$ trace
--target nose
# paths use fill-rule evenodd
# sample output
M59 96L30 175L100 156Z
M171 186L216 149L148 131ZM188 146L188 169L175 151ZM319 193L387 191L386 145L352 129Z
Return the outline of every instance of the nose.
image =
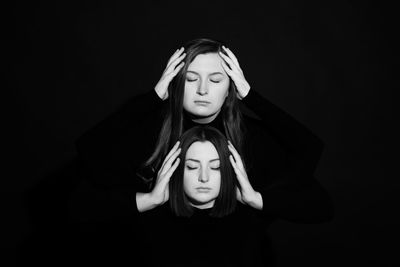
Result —
M197 93L200 95L204 95L208 93L207 83L205 82L201 82L198 88Z
M202 169L199 176L198 181L204 183L208 182L209 178L209 176L208 172L206 168L202 168Z

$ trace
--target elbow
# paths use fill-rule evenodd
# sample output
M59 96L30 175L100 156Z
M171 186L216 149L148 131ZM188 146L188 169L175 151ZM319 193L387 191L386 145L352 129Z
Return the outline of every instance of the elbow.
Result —
M312 223L327 223L332 222L335 216L335 211L333 203L330 202L326 204L325 207L319 208L319 212L316 213L317 215L314 219Z
M311 218L310 223L327 223L333 221L333 220L335 216L335 209L333 201L329 194L324 189L323 192L314 202L314 206L311 210L310 216L312 214L314 215L309 217Z

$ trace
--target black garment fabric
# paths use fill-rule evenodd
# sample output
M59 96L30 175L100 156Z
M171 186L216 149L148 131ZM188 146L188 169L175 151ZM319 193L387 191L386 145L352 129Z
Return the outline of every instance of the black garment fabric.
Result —
M235 212L221 218L214 218L209 216L210 209L199 209L195 208L192 217L178 217L172 214L167 204L160 206L139 216L137 236L144 241L139 248L142 256L140 260L151 266L224 266L231 267L260 266L271 265L275 261L272 248L267 236L266 229L273 219L264 217L256 210L238 202Z
M83 179L82 183L71 199L71 217L81 231L87 233L101 233L110 237L113 242L117 243L140 244L143 240L135 232L138 222L152 212L139 213L136 204L136 192L148 192L148 188L143 181L136 173L139 167L153 152L168 104L168 100L162 101L155 92L151 90L130 100L119 110L81 136L76 142L79 160L79 169ZM249 180L255 190L261 193L263 201L263 209L257 212L257 218L264 218L265 232L270 222L279 219L297 223L322 223L332 220L334 212L332 200L327 192L314 177L314 172L323 149L323 142L309 130L291 116L270 102L252 88L249 93L241 102L256 114L258 118L254 118L247 115L242 116L246 129L243 150ZM219 114L216 119L209 124L224 133L222 126L222 119ZM185 117L184 125L185 130L197 124ZM121 239L113 239L120 233ZM162 222L164 218L159 218L156 222Z

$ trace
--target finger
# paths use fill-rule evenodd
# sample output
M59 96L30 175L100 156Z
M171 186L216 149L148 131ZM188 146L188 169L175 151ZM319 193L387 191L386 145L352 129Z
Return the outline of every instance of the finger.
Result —
M242 175L241 171L240 170L234 160L232 155L230 155L229 158L232 165L238 181L240 186L243 187L246 185L246 181Z
M165 176L166 176L168 180L169 182L169 180L172 176L174 172L179 165L180 161L180 158L177 158L173 165L171 167L167 172Z
M225 51L229 56L235 63L239 68L239 70L240 68L241 70L240 65L237 58L234 54L230 49L225 47L226 46L222 46Z
M182 46L181 48L177 49L174 53L170 58L168 61L167 66L168 67L172 61L173 61L177 58L178 58L180 54L184 51L184 49Z
M170 61L169 60L166 68L167 69L169 69L175 62L175 65L179 63L182 58L184 58L186 55L187 54L182 51L184 50L179 50L179 52L175 55L174 56Z
M160 181L160 185L162 190L165 190L165 188L168 184L172 175L178 166L180 162L180 158L177 158L177 159L168 171L163 176L163 177Z
M229 155L229 159L236 175L239 182L241 185L241 173L240 173L237 165L232 155Z
M177 148L179 149L175 151L168 160L165 164L163 170L161 174L165 174L170 169L172 164L178 156L180 154L181 150L181 148Z
M240 168L243 169L244 169L244 167L243 163L239 154L232 144L230 143L232 142L228 141L228 148L231 152L233 155L235 159L235 161Z
M166 75L167 75L174 71L175 67L181 62L186 55L186 53L184 53L181 55L176 59L168 65L165 71Z
M169 188L168 185L165 189L165 199L163 200L167 201L169 198Z
M181 70L185 63L186 62L181 62L174 70L172 73L169 74L173 77L175 77L177 73Z
M181 49L182 48L178 49L174 52L174 53L169 59L166 65L167 68L173 60L174 61L178 56L179 58L179 56Z
M162 170L165 164L173 153L178 149L180 142L181 141L177 141L170 151L165 158L161 167L160 166L160 171Z
M221 61L221 64L223 68L228 75L233 78L235 74L233 72L227 65L224 61Z
M237 164L234 159L232 155L229 155L229 159L234 170L234 171L238 177L239 175L241 174L237 172L239 171Z
M240 190L237 186L236 188L236 196L237 200L241 202L243 204L245 203L243 202Z
M237 78L238 73L233 71L227 64L223 59L221 62L221 64L223 68L226 72L232 79L233 80L235 81Z
M224 59L224 61L228 63L229 67L234 71L240 72L239 69L240 68L236 65L237 64L233 62L233 60L221 52L219 52L220 56Z
M169 158L166 158L163 164L161 170L160 168L160 173L163 174L165 174L168 170L170 167L172 163L176 158L179 154L181 150L179 147Z

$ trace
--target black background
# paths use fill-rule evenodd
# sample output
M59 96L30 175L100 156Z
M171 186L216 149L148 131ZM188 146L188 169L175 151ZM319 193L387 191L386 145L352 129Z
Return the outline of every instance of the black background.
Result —
M398 32L394 12L391 6L341 1L271 1L260 3L250 1L218 2L206 0L194 2L142 1L82 1L78 4L66 2L16 2L2 11L6 13L4 26L6 79L7 91L12 97L5 97L5 143L7 159L1 180L3 231L1 241L2 250L15 263L19 261L16 250L37 228L59 228L66 216L67 199L76 182L70 162L76 155L73 141L86 130L109 115L130 97L153 89L172 53L191 38L208 37L225 41L238 58L246 78L252 87L303 123L324 140L326 146L316 174L317 179L331 194L335 204L336 216L333 222L323 224L299 225L278 221L269 230L278 249L279 266L309 265L314 266L392 266L396 249L394 232L396 211L395 188L392 184L396 176L396 155L394 145L394 89L397 85L391 65L396 62L393 40Z

